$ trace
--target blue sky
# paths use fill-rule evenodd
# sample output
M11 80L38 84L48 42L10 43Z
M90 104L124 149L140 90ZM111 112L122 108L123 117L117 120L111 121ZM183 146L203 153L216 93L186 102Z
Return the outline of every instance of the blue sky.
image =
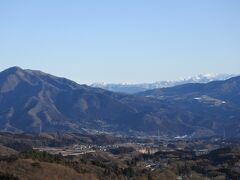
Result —
M0 70L13 66L19 66L23 68L38 69L55 75L67 77L80 83L105 82L127 82L131 83L150 82L161 80L171 80L193 75L207 73L240 73L240 0L100 0L42 0L38 1L30 0L2 0L0 4Z

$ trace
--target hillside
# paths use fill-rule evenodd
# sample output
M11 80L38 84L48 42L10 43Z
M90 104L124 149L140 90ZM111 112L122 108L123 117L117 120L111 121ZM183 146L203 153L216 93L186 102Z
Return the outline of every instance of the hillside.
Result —
M226 81L221 81L204 84L189 84L172 88L167 88L144 92L136 95L130 95L115 93L101 89L78 84L72 81L66 79L53 76L39 71L28 70L24 70L18 67L12 67L0 73L0 108L3 113L0 116L0 130L14 132L70 132L93 133L104 132L121 133L135 135L157 135L159 130L160 135L174 136L183 135L203 136L216 134L223 135L224 130L227 136L240 136L238 128L240 124L239 119L240 115L238 98L239 96L239 76Z
M142 92L136 95L146 97L157 99L161 101L172 103L176 105L180 111L185 112L189 112L190 115L191 113L193 118L185 117L185 122L189 124L193 124L200 127L206 127L220 134L228 136L235 136L237 133L239 136L239 128L235 128L240 126L239 120L240 114L239 115L240 105L239 99L240 97L240 77L234 77L224 81L216 81L205 84L187 84L174 87L170 88L166 88L158 89Z
M80 85L72 81L66 79L53 76L39 71L25 70L18 67L12 67L0 73L0 109L5 113L0 116L1 123L0 128L3 131L20 132L24 131L29 132L68 131L75 132L90 132L91 130L106 131L123 131L128 132L132 130L137 130L144 129L144 116L160 107L160 103L150 99L113 93L102 89L89 87L85 85Z
M240 103L238 100L240 96L240 76L238 76L226 80L224 81L214 81L206 84L192 83L177 86L170 88L164 88L156 89L138 93L138 95L163 99L190 98L200 98L203 96L208 96L210 97L222 99L224 101L228 101L229 103L233 103L236 105L240 105Z

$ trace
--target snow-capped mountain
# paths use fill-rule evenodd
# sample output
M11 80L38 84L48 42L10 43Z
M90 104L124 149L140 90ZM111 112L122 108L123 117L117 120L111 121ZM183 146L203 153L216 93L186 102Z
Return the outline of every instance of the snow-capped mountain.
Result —
M236 76L235 74L219 74L210 73L206 74L201 74L196 76L184 78L178 79L180 80L170 81L159 81L152 83L131 84L113 84L99 83L95 83L90 86L95 87L105 89L110 91L117 92L132 94L148 90L160 88L169 87L173 87L173 86L185 84L190 83L207 83L212 81L221 80L225 80L230 78Z

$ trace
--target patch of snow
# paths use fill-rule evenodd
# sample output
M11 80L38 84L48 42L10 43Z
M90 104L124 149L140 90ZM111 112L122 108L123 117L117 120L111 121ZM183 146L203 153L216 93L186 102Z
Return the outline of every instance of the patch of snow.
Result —
M188 137L188 135L183 135L185 136L176 136L175 139L183 139Z

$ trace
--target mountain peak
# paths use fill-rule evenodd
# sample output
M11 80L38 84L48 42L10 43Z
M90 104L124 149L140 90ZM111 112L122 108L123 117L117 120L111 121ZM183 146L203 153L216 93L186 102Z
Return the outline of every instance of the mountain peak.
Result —
M23 69L17 66L12 66L14 67L11 67L5 70L7 72L11 72L22 71Z
M24 70L21 68L17 66L12 66L14 67L11 67L2 71L2 73L6 75L15 74L23 74Z

